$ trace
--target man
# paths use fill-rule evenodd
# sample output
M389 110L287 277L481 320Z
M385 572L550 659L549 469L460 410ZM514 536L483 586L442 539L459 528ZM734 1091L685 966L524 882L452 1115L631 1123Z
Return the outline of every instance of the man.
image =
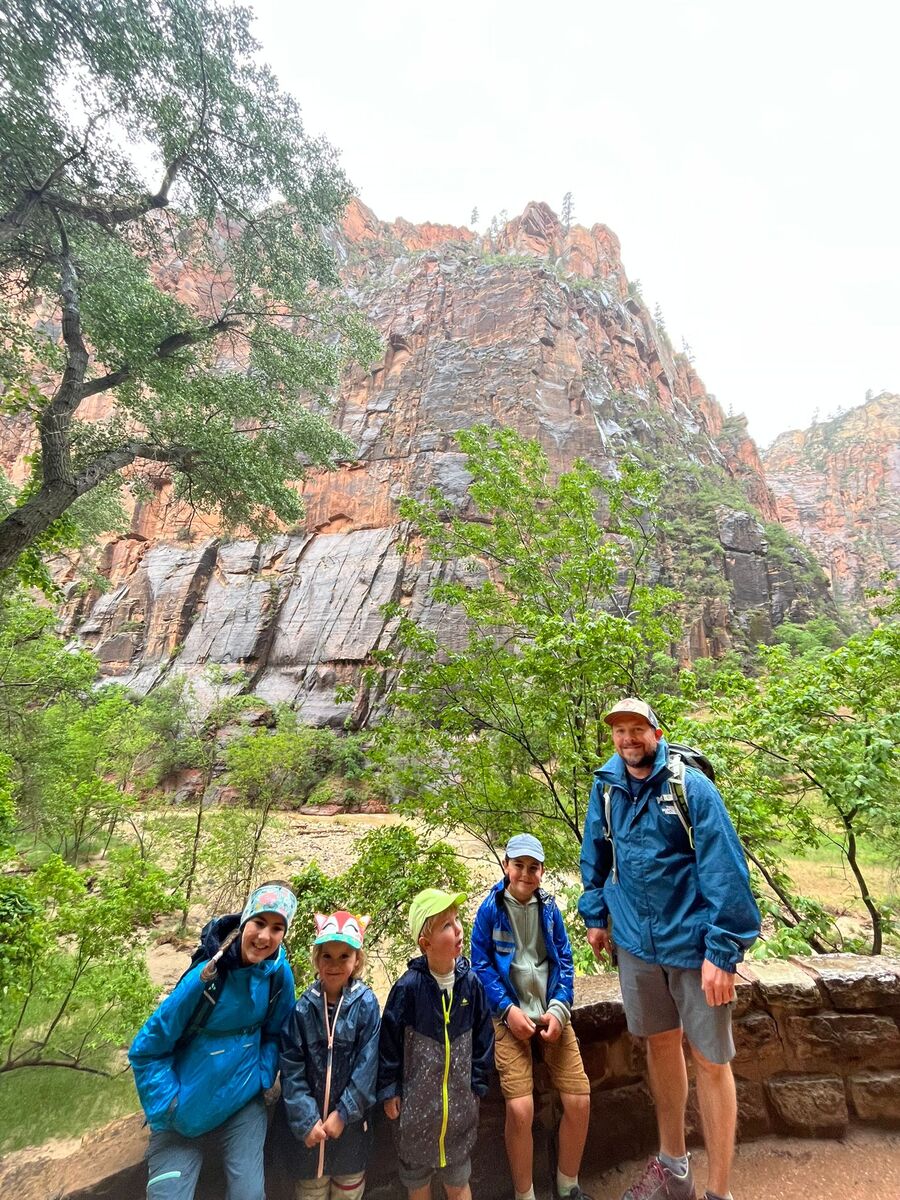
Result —
M736 965L758 935L760 919L741 846L717 789L700 771L688 768L684 772L685 815L673 790L668 748L651 707L637 698L621 700L603 719L611 728L616 754L596 773L582 843L581 869L584 892L578 904L594 955L611 954L615 944L628 1029L646 1040L649 1081L656 1108L661 1149L622 1200L694 1200L696 1192L683 1136L688 1085L682 1038L686 1035L696 1067L697 1089L710 1170L705 1200L728 1200L736 1118L735 1087L730 1065L734 1052L730 1023Z

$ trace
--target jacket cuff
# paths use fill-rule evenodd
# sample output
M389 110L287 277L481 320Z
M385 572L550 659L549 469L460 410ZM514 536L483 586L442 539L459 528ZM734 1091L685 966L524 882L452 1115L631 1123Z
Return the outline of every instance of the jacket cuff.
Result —
M716 967L725 971L730 974L734 974L736 970L737 962L733 954L728 954L708 949L705 952L705 958Z
M355 1110L351 1111L342 1100L339 1100L335 1107L338 1113L346 1126L351 1124L355 1121L359 1119L360 1115Z
M568 1006L554 1000L547 1005L547 1013L555 1016L560 1023L561 1027L564 1028L570 1023L570 1010Z

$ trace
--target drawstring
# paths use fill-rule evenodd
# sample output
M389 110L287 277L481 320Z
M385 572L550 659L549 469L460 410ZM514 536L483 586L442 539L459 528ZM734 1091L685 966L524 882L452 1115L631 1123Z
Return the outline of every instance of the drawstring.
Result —
M326 1073L322 1113L323 1122L329 1114L330 1097L332 1070L333 1045L338 1015L344 998L342 993L335 1009L333 1025L329 1019L327 998L323 988L322 992L325 1028L327 1041L327 1052ZM319 1160L316 1178L323 1178L326 1140L319 1142Z

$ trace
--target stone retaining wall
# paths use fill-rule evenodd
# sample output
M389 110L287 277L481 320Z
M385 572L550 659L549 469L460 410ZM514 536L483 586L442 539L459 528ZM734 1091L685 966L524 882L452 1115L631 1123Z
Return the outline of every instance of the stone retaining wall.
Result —
M900 1126L900 961L840 954L741 967L735 1011L736 1075L739 1105L738 1138L744 1140L769 1134L839 1137L852 1120ZM592 1086L591 1124L584 1164L586 1176L653 1149L656 1124L646 1083L643 1048L627 1034L616 975L578 979L573 1019ZM143 1199L146 1174L141 1159L147 1136L137 1115L87 1135L80 1149L63 1158L53 1149L20 1152L0 1161L0 1196L26 1200ZM482 1106L481 1126L473 1164L473 1191L478 1200L499 1200L512 1192L503 1146L503 1104L496 1081ZM369 1170L369 1200L387 1200L403 1196L393 1173L393 1153L384 1120L377 1120L377 1149ZM556 1114L553 1095L542 1086L536 1121L536 1184L548 1191ZM290 1200L275 1136L268 1185L269 1200ZM198 1200L210 1200L224 1193L212 1170L198 1193ZM688 1118L690 1139L699 1140L699 1124L692 1087Z

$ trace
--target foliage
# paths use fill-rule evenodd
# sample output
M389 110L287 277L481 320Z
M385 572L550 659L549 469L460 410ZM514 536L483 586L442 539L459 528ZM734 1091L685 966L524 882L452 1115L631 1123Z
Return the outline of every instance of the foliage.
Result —
M4 881L0 901L5 918L0 946L0 1075L28 1067L66 1067L107 1073L110 1046L127 1041L151 1009L156 993L148 974L138 930L172 907L164 873L147 863L134 848L113 853L105 871L78 870L54 855L28 877Z
M701 681L696 674L684 677L690 696L704 707L704 720L693 731L715 752L723 769L723 786L744 843L781 901L781 921L810 931L806 941L818 945L839 940L834 929L825 934L822 913L799 907L778 864L781 847L809 848L825 841L838 845L872 922L871 952L878 953L894 921L888 904L871 894L859 853L859 838L874 837L900 860L900 818L895 800L900 786L900 762L895 751L900 737L900 622L890 619L869 633L856 635L837 648L798 655L789 644L760 648L760 673L753 679L729 664Z
M420 624L397 605L388 611L396 622L396 654L379 656L380 669L397 673L394 718L383 727L375 754L396 790L435 827L464 828L493 849L524 822L545 840L549 861L561 869L574 865L593 771L607 750L608 732L600 717L623 692L657 694L662 682L653 655L670 653L680 630L673 610L678 594L647 582L657 478L626 461L612 481L581 461L553 483L548 462L539 445L511 431L478 427L457 436L472 478L469 493L476 512L471 518L453 514L451 502L433 490L425 501L403 500L400 511L441 567L432 591L439 617ZM661 698L662 712L674 713L678 702Z
M117 519L120 472L138 493L162 463L174 475L176 496L191 507L214 512L226 526L244 525L262 534L298 518L302 502L291 484L309 463L329 465L353 448L323 417L344 361L373 358L378 347L371 331L335 298L336 268L323 231L337 219L352 191L328 142L305 134L297 106L259 62L248 9L214 0L153 0L141 5L69 3L62 8L11 0L0 18L0 353L6 414L33 425L40 446L29 482L18 495L6 488L5 518L0 520L0 571L29 551L21 569L29 582L47 583L37 556L79 543L89 514L74 506L96 488L105 489L106 523ZM186 260L198 274L197 288L175 290L170 276ZM94 396L109 405L102 420L87 421L84 404Z
M461 892L468 887L467 873L451 847L443 842L432 843L405 825L391 825L368 832L356 843L356 859L352 866L338 875L315 860L292 879L298 898L298 910L291 927L288 946L298 983L309 983L313 974L307 951L314 938L314 913L346 909L372 918L365 935L366 956L383 964L391 975L397 975L407 959L418 952L410 940L406 914L414 894L428 886Z

